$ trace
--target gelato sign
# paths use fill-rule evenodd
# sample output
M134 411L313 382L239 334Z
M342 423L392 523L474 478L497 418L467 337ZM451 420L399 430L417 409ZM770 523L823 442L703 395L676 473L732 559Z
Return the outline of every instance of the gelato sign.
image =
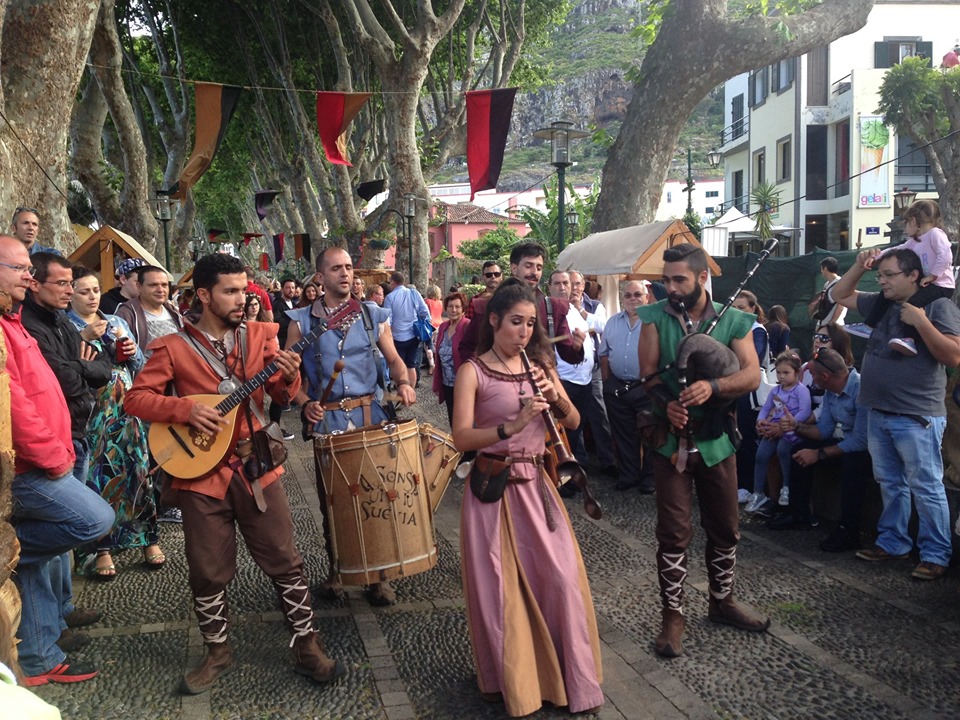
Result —
M858 208L880 208L891 207L889 166L890 132L880 116L861 116L859 123L860 135L860 190Z

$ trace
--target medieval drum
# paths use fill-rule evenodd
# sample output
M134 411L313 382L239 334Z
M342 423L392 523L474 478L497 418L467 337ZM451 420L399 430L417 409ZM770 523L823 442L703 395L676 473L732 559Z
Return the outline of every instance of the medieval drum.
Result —
M339 580L343 585L365 585L417 574L433 568L438 560L428 496L424 484L420 434L415 419L315 437L314 445L317 468L324 484L330 530Z
M421 442L425 483L428 495L431 514L435 512L445 492L461 458L461 454L454 447L452 437L429 424L425 423L419 426Z

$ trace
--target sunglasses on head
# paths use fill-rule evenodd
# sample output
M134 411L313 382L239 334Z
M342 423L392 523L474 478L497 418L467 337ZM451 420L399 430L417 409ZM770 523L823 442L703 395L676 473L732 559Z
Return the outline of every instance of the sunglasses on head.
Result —
M483 274L485 278L491 279L493 278L497 278L502 276L502 272L484 272Z
M38 217L39 217L39 212L35 208L23 206L18 206L15 210L13 216L13 221L15 222L20 213L27 212L32 213Z
M818 333L813 336L815 340L822 342L830 342L831 340L830 336L827 334Z

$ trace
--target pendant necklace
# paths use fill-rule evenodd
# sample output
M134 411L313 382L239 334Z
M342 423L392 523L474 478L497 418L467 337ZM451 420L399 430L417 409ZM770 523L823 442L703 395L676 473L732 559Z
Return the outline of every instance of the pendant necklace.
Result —
M519 406L522 411L524 405L524 397L526 393L523 384L523 378L522 380L517 381L519 397ZM493 347L491 345L491 351L499 362L507 372L508 375L515 376L518 374L511 372L509 368Z

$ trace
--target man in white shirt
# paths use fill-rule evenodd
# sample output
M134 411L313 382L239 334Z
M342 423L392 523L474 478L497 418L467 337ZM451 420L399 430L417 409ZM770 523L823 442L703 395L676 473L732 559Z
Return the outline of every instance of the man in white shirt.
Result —
M574 365L567 363L555 353L558 373L570 399L583 418L589 419L602 472L615 477L617 469L612 449L609 424L601 393L593 393L593 379L596 360L596 347L592 339L586 336L599 324L596 316L575 305L571 291L571 274L565 271L554 271L550 277L549 288L551 297L570 301L567 321L571 334L583 338L584 361ZM587 466L588 458L582 436L584 424L576 430L567 432L571 448L581 465ZM582 275L580 281L582 289Z
M116 314L127 322L130 327L137 345L143 349L145 357L149 358L150 353L146 348L154 339L177 332L183 328L183 321L178 311L169 301L169 278L165 269L154 266L144 266L137 269L139 295L118 307Z

